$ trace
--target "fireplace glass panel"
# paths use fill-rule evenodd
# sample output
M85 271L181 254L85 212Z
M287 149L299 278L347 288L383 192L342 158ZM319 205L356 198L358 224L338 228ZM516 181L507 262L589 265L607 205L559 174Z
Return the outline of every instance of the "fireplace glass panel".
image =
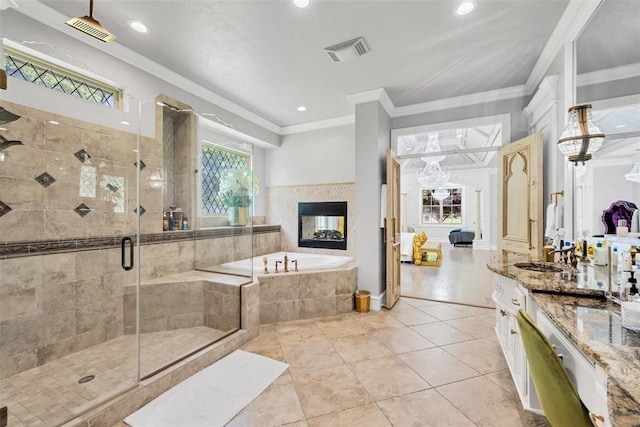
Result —
M346 228L346 202L323 202L319 203L299 203L299 247L338 249L346 250L346 241L347 237Z

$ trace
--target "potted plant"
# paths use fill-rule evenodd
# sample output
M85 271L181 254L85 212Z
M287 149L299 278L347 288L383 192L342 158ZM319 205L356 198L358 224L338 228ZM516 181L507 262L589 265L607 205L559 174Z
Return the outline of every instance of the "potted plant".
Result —
M227 169L221 173L219 189L223 204L227 209L230 225L235 226L245 226L248 222L249 212L249 208L252 202L252 196L259 191L257 177L247 167L241 168Z

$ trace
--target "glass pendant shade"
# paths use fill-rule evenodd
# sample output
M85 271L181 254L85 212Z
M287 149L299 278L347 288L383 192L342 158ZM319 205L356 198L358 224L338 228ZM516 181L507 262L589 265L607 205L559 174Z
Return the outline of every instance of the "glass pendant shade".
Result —
M450 192L444 188L437 188L432 194L435 199L439 201L443 201L444 200L450 196Z
M568 160L575 163L587 161L591 159L593 154L602 146L605 136L598 128L593 120L591 113L591 104L585 104L572 107L568 110L568 121L558 142L558 147L562 154L569 158Z
M439 162L428 162L422 171L418 172L417 177L418 181L423 188L433 189L444 186L448 182L449 174L444 172L440 166Z
M636 160L638 161L635 161L632 169L629 173L625 174L625 176L626 180L640 183L640 160Z
M425 153L439 153L441 150L438 137L440 135L436 132L429 132L428 135L428 139L425 151ZM442 155L443 156L432 156L426 157L420 158L427 163L432 162L439 162L445 159L446 156Z

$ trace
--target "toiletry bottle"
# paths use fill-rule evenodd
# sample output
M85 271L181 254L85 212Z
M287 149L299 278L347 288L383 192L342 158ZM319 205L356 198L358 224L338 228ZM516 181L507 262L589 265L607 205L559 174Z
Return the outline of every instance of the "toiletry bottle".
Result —
M616 229L616 235L620 237L627 237L629 232L628 226L627 225L627 221L624 219L619 219L618 221L618 225Z
M168 231L169 225L168 219L166 211L164 212L163 213L163 231Z
M611 257L611 266L617 268L618 264L618 255L619 255L617 246L612 248Z
M172 210L169 214L168 221L168 229L169 231L173 231L175 228L175 219L173 215L173 214Z
M607 265L607 249L603 248L602 242L597 242L594 257L594 264L596 265L603 266Z
M183 216L182 225L182 230L188 230L188 218L185 216Z

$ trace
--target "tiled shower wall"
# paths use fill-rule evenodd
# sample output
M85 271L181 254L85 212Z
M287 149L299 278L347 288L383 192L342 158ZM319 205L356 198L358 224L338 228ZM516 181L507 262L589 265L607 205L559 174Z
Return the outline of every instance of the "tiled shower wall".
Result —
M4 150L4 161L0 161L0 203L7 207L0 210L0 227L2 234L0 238L3 242L95 236L109 236L135 233L136 220L136 156L137 134L108 128L12 103L0 102L1 106L22 117L15 121L1 125L4 129L0 134L8 140L20 140L23 145L14 145ZM143 233L162 232L162 189L148 186L150 175L162 169L162 146L156 140L142 137L140 143L141 169L141 225Z
M267 224L281 224L282 251L341 255L355 257L355 183L341 183L333 184L271 187L266 188ZM304 248L298 248L298 202L332 202L335 201L347 201L347 250Z

